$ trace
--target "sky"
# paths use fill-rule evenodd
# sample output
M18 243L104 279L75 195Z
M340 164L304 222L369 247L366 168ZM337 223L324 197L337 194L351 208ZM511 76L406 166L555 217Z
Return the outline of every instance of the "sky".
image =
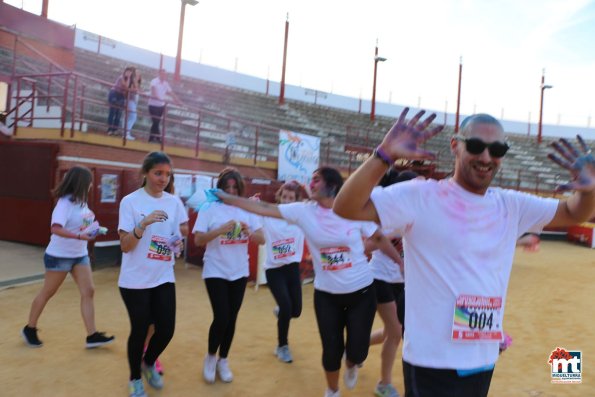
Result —
M285 20L289 17L289 35L286 80L288 84L370 100L372 93L375 47L378 42L379 54L388 60L378 63L376 101L455 113L456 108L459 63L462 59L461 114L488 113L503 119L538 122L541 78L544 70L546 84L554 87L544 91L544 123L595 127L595 1L577 0L310 0L200 0L199 5L186 7L182 58L280 82L281 76ZM50 19L126 43L172 56L176 55L181 0L49 0ZM39 14L42 0L3 0L9 4Z

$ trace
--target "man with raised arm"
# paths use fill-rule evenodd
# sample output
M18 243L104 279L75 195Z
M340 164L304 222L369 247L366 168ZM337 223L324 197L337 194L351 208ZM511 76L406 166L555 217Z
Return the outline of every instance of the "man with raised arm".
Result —
M371 157L349 178L337 196L333 208L338 215L350 219L375 221L385 227L400 230L403 236L405 256L406 310L403 362L406 397L482 397L487 396L503 333L502 320L516 240L527 231L547 226L567 226L588 220L595 214L595 160L585 142L578 136L579 150L563 139L553 145L560 156L548 155L551 159L570 172L573 181L558 188L562 190L574 190L574 194L565 201L539 197L516 191L489 187L508 149L502 126L494 117L483 114L473 115L463 121L460 134L451 139L450 148L456 159L453 178L442 180L411 181L372 191L389 166L397 159L429 159L433 156L418 146L440 132L442 127L430 128L435 113L423 120L421 111L408 121L406 108Z

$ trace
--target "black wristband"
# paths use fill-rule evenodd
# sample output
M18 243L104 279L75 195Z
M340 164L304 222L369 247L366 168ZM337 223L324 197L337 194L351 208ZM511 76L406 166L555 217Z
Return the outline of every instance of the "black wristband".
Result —
M143 236L138 236L136 233L135 229L134 227L132 233L136 239L140 240L142 237Z
M539 238L540 236L540 234L539 233L531 232L527 232L523 234L522 234L520 238L521 238L532 235L533 236L535 236Z

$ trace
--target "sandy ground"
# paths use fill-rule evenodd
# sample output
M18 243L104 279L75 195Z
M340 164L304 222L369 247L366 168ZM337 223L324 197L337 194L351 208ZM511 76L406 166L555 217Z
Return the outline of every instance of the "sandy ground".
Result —
M563 242L542 242L541 251L535 254L518 251L512 275L505 318L505 328L514 338L513 346L500 357L493 379L490 396L516 397L595 396L595 352L595 320L594 316L595 288L595 251ZM248 289L238 321L237 331L230 355L230 364L235 376L233 383L206 385L201 378L202 360L206 351L208 326L211 320L211 312L199 267L185 268L182 262L176 266L177 278L178 317L175 336L161 358L165 369L165 387L161 392L147 389L149 396L241 396L246 397L269 396L323 396L325 385L321 364L321 348L313 311L311 284L304 287L304 310L301 318L292 322L289 338L295 361L291 364L280 363L273 355L276 339L275 319L272 314L274 302L266 287ZM30 304L40 287L39 283L0 290L0 396L127 396L126 340L129 330L128 319L117 288L118 268L107 268L94 273L96 288L96 315L98 328L116 335L116 342L108 347L92 350L84 349L85 333L79 313L78 294L75 284L69 278L55 297L49 302L39 322L40 338L45 342L41 350L25 347L19 333L26 321ZM557 346L583 352L583 383L579 385L554 385L550 383L549 355ZM358 386L353 390L342 389L342 396L371 396L379 375L380 347L371 347L369 358L361 370ZM403 392L400 353L394 370L395 385Z

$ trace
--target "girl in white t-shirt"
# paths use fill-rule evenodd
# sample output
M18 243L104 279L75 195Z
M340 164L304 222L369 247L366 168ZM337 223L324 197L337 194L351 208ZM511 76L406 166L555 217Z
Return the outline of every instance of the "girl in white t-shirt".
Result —
M37 335L37 322L45 306L49 300L57 291L62 284L69 272L77 285L81 296L81 312L87 333L86 348L93 348L113 342L114 338L96 330L95 324L93 294L94 288L87 246L88 241L95 240L95 232L89 233L91 225L94 221L94 213L87 207L88 193L92 184L92 173L88 168L80 166L74 166L67 172L59 185L54 191L54 196L58 198L57 204L53 211L51 221L51 239L44 256L45 271L44 284L41 290L32 302L28 324L22 329L22 335L26 343L32 347L40 347L44 345Z
M173 172L171 159L164 152L152 152L145 157L141 170L143 177L142 187L123 198L120 204L118 232L120 236L120 245L123 253L118 285L130 319L131 328L127 348L128 361L130 370L129 387L130 396L145 396L141 373L145 376L149 385L156 389L163 388L163 381L154 362L164 350L174 335L176 305L174 267L176 250L181 249L183 238L188 232L188 216L180 198L165 191L172 182L171 177ZM150 323L154 324L154 333L149 342L144 357L142 352Z
M302 292L299 266L303 256L304 240L303 231L296 225L281 219L269 217L263 217L264 232L266 243L266 258L264 266L268 286L277 304L275 311L277 318L278 344L275 350L278 359L283 362L291 363L293 359L288 344L288 332L291 318L297 318L301 315L302 307ZM303 188L296 180L283 184L276 194L276 201L281 204L285 204L303 201L302 192Z
M354 388L357 381L358 366L366 359L369 347L369 339L376 307L373 279L364 251L363 238L372 238L386 253L391 252L395 249L382 234L377 225L371 222L351 221L340 217L331 210L334 200L343 183L343 178L337 170L329 167L321 167L313 173L310 185L312 202L274 205L269 203L243 199L220 192L216 193L224 202L263 216L280 218L297 225L303 230L311 254L315 272L314 287L314 302L317 321L323 348L322 360L327 383L325 397L339 397L339 380L341 361L344 354L346 367L344 382L348 389ZM344 336L346 330L346 342Z
M237 316L242 303L249 273L249 265L248 244L250 240L259 244L264 244L261 219L243 210L218 202L201 208L193 230L195 245L206 246L202 275L206 286L213 312L213 320L210 326L208 341L208 352L204 360L203 377L207 383L214 383L217 373L222 381L227 383L233 381L233 375L229 367L227 358L234 335ZM235 168L226 168L219 175L216 187L233 196L241 196L244 192L244 180Z

